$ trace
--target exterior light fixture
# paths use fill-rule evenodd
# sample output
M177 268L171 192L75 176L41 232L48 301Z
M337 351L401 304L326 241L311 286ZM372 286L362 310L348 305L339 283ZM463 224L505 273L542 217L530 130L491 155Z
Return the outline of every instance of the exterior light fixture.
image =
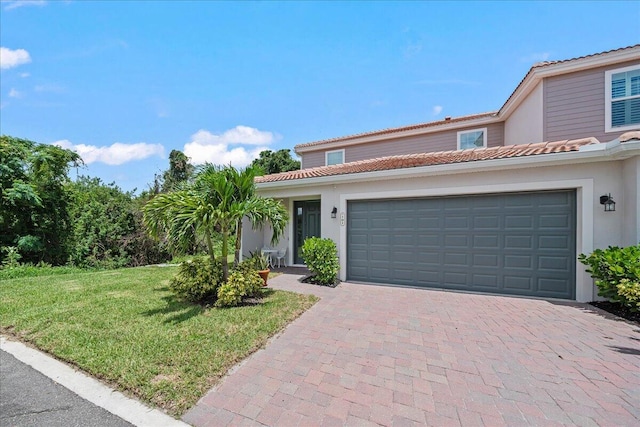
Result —
M604 195L600 196L600 204L605 206L604 207L604 211L607 212L611 212L615 211L615 202L612 198L610 192L608 195Z
M331 218L336 218L337 216L337 207L334 206L331 212Z

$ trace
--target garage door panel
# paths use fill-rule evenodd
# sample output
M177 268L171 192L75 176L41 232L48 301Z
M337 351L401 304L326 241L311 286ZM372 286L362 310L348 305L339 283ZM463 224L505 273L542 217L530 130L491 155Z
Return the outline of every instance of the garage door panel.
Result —
M505 241L504 248L506 250L517 250L521 249L532 250L534 241L533 236L527 235L509 235L505 236L504 243Z
M530 255L504 255L504 262L503 266L506 268L527 269L531 269L533 266L533 257Z
M485 291L489 289L494 292L499 289L499 279L497 275L483 274L472 274L472 280L473 288L479 287L484 288Z
M347 280L386 283L419 286L565 298L575 298L575 191L570 191L446 197L439 198L350 201L347 207Z
M542 250L553 250L560 249L567 250L570 246L570 236L562 235L543 235L538 237L538 248Z
M473 226L476 231L482 230L498 230L501 228L500 223L500 217L497 215L477 215L473 217Z
M504 205L505 209L521 209L526 208L530 209L534 207L535 199L529 196L532 194L523 193L521 194L510 194L509 197L504 199Z
M498 255L484 254L473 254L472 258L474 267L498 267L499 263L499 259Z
M448 271L444 273L444 285L447 286L455 285L459 288L467 288L468 280L468 274L465 272L458 272Z
M568 257L550 256L538 256L538 270L549 270L568 271L570 262Z
M526 276L518 276L504 275L504 290L531 290L533 283L533 278Z
M492 235L473 235L473 249L498 249L500 246L500 235L490 234Z
M533 218L529 215L505 215L505 228L510 229L518 229L533 230Z
M543 230L546 229L555 229L559 228L564 229L568 229L571 223L569 215L540 215L539 229Z
M418 247L423 248L441 248L440 237L442 237L438 234L418 234L417 236L418 242L417 240Z
M445 236L444 243L446 247L461 248L467 248L469 245L469 236L465 235L452 234Z
M447 266L454 267L461 266L465 266L469 265L469 254L463 253L444 253L444 265Z
M445 228L453 230L458 229L463 230L467 230L469 226L469 216L446 216L445 219Z

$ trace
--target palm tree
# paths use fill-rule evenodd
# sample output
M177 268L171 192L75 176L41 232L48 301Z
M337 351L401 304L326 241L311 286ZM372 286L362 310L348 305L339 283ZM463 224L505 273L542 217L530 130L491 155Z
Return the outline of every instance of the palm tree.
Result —
M211 259L215 258L213 240L216 232L220 234L222 242L222 251L221 258L224 280L228 275L228 266L229 240L235 232L236 263L239 261L239 248L242 231L242 219L247 217L255 229L269 222L273 230L272 243L276 243L284 231L288 220L288 215L284 206L276 200L261 197L255 194L255 185L253 179L256 175L257 170L250 167L240 171L230 166L220 167L207 164L198 173L193 184L179 191L158 195L143 207L144 221L151 235L158 237L164 231L170 244L175 247L180 247L186 243L193 230L204 237Z

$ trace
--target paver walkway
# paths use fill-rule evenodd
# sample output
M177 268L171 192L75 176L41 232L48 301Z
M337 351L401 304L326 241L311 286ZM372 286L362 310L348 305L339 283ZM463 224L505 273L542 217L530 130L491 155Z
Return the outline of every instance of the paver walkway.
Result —
M287 274L270 280L271 287L315 294L323 298L278 336L229 375L184 416L184 420L197 426L251 425L305 426L370 425L399 426L420 425L449 426L551 425L610 426L640 426L640 328L579 304L563 304L540 300L373 286L344 283L333 289L297 283L298 276Z

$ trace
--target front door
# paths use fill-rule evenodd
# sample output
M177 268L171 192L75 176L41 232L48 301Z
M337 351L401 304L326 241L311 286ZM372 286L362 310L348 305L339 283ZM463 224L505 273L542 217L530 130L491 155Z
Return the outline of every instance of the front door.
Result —
M314 200L310 201L294 201L295 228L294 249L294 264L304 264L301 254L301 248L305 240L310 237L320 237L321 228L320 211L320 200Z

